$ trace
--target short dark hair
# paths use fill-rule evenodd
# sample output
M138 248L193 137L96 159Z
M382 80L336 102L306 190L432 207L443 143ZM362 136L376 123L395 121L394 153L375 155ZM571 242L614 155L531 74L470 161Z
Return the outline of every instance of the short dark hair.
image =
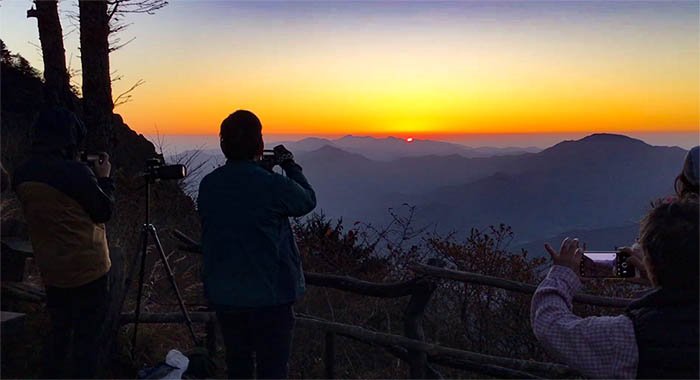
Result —
M221 125L220 130L221 147L223 152L227 159L234 160L249 160L262 153L263 148L262 131L262 126L260 121L255 114L246 110L237 110L224 119Z
M676 289L689 290L697 290L699 285L699 262L700 250L699 210L697 198L679 198L657 204L648 214L641 223L640 236L640 242L644 250L646 258L650 263L659 286Z

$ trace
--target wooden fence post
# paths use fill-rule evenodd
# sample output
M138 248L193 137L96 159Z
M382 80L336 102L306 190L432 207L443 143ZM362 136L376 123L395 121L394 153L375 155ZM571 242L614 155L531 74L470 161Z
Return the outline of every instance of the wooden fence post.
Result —
M324 357L325 373L325 377L328 379L335 379L335 333L331 332L326 332L325 339Z
M404 312L404 333L407 338L418 340L425 341L425 337L422 323L424 312L432 294L436 288L436 284L432 281L422 277L415 285L414 291ZM428 360L426 352L408 350L408 361L410 368L409 377L415 379L422 379L427 378Z

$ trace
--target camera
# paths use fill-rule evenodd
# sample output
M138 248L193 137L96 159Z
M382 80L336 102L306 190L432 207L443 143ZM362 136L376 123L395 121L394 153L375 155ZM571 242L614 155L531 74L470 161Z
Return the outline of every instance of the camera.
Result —
M636 271L634 267L627 262L629 254L619 251L588 251L584 253L580 266L580 273L581 277L596 278L631 278L636 276Z
M270 171L272 171L275 166L279 165L288 160L293 160L293 154L287 150L283 146L279 146L272 150L264 150L262 156L258 162L262 167Z
M274 166L278 165L279 163L276 157L274 150L264 150L262 156L259 161L258 161L261 166L268 170L272 170Z
M150 181L162 180L176 180L184 178L187 174L187 170L185 165L178 164L172 165L164 165L164 160L162 155L146 159L146 169L141 175Z
M80 161L85 163L89 165L93 165L97 162L101 163L103 162L103 158L104 156L98 153L94 153L85 151L81 151L83 152L80 152Z

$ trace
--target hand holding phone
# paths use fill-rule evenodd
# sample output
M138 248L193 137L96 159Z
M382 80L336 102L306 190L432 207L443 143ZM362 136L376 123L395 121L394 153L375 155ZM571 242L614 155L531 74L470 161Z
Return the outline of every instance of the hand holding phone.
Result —
M622 250L616 251L587 251L583 253L583 257L580 264L580 272L581 277L590 278L614 278L619 279L635 277L636 272L635 268L632 264L628 263L629 253Z
M98 178L105 178L110 176L111 170L111 164L109 160L109 155L105 152L98 152L98 160L94 161L94 165L93 170Z
M545 245L545 249L549 254L553 261L553 264L567 267L571 269L576 273L578 273L579 268L582 258L583 248L579 248L579 240L575 238L571 239L567 237L562 242L559 252L555 251L547 242Z
M643 260L643 252L640 245L637 242L630 247L623 247L619 249L622 252L628 253L627 263L633 266L636 270L637 275L630 280L633 282L638 283L643 285L652 286L652 284L648 276Z
M109 177L111 170L111 164L109 160L109 154L105 152L96 152L92 153L83 151L85 152L80 152L80 160L88 165L93 171L98 178L105 177Z

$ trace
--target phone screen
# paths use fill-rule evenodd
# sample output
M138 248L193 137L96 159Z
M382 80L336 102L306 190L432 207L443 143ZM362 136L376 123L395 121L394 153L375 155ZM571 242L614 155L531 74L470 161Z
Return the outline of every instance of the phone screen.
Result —
M615 251L589 251L584 253L584 256L581 262L580 273L582 277L601 278L620 278L633 277L635 272L633 268L627 264L625 256Z

